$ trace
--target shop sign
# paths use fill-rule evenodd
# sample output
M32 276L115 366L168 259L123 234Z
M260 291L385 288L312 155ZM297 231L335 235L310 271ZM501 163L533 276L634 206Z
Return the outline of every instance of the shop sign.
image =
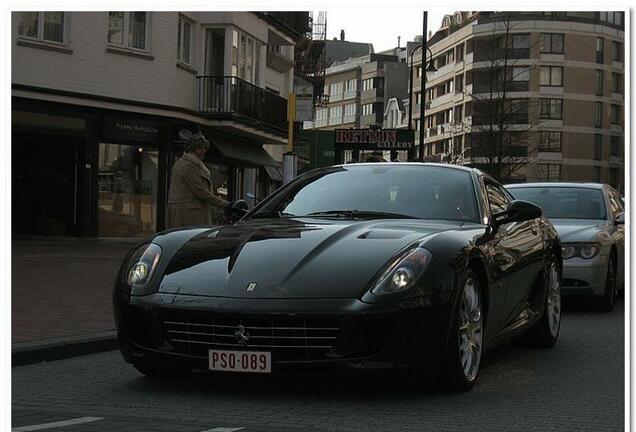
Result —
M294 85L294 91L296 99L295 106L296 104L296 115L295 119L297 122L308 121L313 121L313 111L314 107L313 102L313 85Z
M335 129L335 145L343 149L364 150L407 150L414 147L414 131L405 129Z
M144 142L156 142L158 137L159 129L158 124L144 120L136 119L110 118L104 118L104 136L113 139L120 139Z

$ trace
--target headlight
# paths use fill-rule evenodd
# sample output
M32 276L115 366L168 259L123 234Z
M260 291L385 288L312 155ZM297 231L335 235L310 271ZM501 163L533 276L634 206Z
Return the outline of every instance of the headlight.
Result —
M431 253L427 250L420 247L411 250L393 262L381 276L371 290L372 293L378 295L390 294L406 290L412 287L428 266L432 257Z
M580 250L580 256L585 259L590 259L594 257L597 253L598 251L596 244L590 243L591 244L587 244L581 245Z
M599 253L600 249L599 245L596 243L568 243L562 245L562 255L563 259L569 259L575 257L580 257L584 259L592 259Z
M138 288L143 288L151 279L160 259L161 253L161 249L157 244L151 243L139 248L131 258L126 281L128 285L131 289Z
M571 245L563 245L562 248L562 258L564 259L568 259L572 258L575 254L576 252L575 248Z

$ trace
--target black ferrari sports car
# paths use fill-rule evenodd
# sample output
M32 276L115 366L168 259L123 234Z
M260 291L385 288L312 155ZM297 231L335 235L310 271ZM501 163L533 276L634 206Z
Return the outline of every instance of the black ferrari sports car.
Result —
M310 171L279 189L232 225L189 228L162 232L132 250L123 262L114 289L114 308L121 351L125 359L146 375L164 376L196 369L253 373L288 373L360 369L367 370L401 369L415 377L439 377L442 383L455 390L468 390L477 379L482 355L488 348L508 339L548 348L556 343L560 326L561 245L555 229L535 204L513 199L501 185L479 170L451 165L414 163L372 163L335 166ZM240 213L239 201L233 213Z

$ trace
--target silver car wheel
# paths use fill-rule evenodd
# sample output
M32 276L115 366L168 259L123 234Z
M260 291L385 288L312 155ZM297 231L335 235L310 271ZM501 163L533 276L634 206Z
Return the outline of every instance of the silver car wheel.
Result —
M552 262L549 269L548 276L547 308L548 320L551 334L553 337L557 336L559 329L561 314L561 304L560 281L557 263Z
M476 286L476 281L472 278L468 278L463 286L460 311L460 322L458 335L459 351L462 366L465 377L468 381L472 381L476 378L479 368L482 349L482 317L480 299Z

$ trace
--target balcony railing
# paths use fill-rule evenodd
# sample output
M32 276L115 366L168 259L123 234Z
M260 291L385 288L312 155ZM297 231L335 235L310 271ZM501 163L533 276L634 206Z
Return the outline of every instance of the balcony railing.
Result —
M287 100L268 90L261 88L239 78L226 76L198 76L199 112L208 115L222 117L234 117L238 120L252 123L256 126L272 128L281 131L287 131Z

